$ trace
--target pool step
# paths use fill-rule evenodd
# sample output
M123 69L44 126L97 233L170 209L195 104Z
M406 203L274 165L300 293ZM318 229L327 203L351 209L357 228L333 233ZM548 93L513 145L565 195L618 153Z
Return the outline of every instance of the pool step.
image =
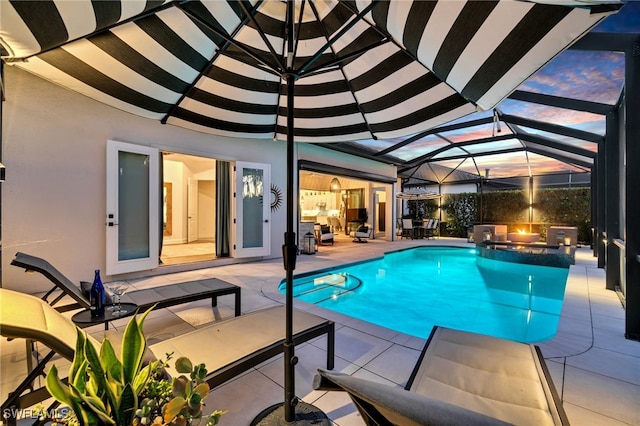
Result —
M357 289L362 285L362 281L356 277L345 273L339 274L330 274L294 285L293 292L293 297L309 303L317 304L330 299L336 299L347 294L351 293Z

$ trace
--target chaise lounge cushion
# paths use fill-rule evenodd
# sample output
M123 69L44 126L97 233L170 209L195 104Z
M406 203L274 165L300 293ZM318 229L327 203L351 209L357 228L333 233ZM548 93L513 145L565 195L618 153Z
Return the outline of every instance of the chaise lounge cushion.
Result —
M39 341L46 340L46 345L54 351L69 360L73 359L77 337L77 329L71 320L54 310L50 306L31 295L4 289L0 289L0 331L3 336L9 338L24 338ZM99 342L89 335L88 339L99 349Z
M440 425L471 425L475 426L494 425L506 425L510 424L441 400L406 391L400 388L354 377L346 374L332 373L322 370L318 370L318 374L314 377L313 388L321 390L346 390L360 411L365 410L370 417L378 420L380 415L384 418L385 422L371 423L366 424L387 424L407 426Z
M409 390L424 395L438 398L483 414L510 422L517 422L521 424L560 424L559 418L553 418L557 411L545 373L539 361L535 346L479 334L438 327L434 332L432 339L437 339L437 344L427 346L422 360L412 379Z
M386 424L475 425L487 421L497 424L540 425L565 425L569 423L541 354L536 346L479 334L439 327L435 327L409 379L404 391L388 386L373 384L362 384L356 378L344 378L338 375L320 370L313 385L316 390L342 390L348 392L367 424ZM469 418L468 410L479 418ZM447 404L458 407L452 410Z
M282 352L284 348L285 306L279 305L210 324L186 334L177 336L149 346L146 359L163 358L166 353L174 352L174 359L183 355L198 363L205 363L209 371L206 378L210 386L214 387L263 362ZM73 359L76 344L77 328L70 319L37 297L7 289L0 288L0 334L5 337L28 339L41 342L54 352L69 360ZM294 328L292 332L294 343L298 344L327 334L327 369L333 369L334 357L335 324L331 321L310 313L293 309ZM116 347L121 333L107 332L108 336ZM88 334L90 342L99 349L99 342ZM28 394L23 396L34 403L44 399L35 400ZM29 383L28 377L19 386ZM177 374L171 369L167 369L170 374ZM41 395L41 389L33 391ZM23 398L19 391L16 396ZM38 365L46 363L46 358Z

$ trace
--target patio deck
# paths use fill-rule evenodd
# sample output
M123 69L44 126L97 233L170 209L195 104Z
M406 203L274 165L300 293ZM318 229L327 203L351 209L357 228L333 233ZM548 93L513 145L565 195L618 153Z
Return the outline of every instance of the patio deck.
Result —
M576 251L576 264L571 267L558 334L555 338L540 345L571 423L575 425L640 425L640 343L623 339L624 311L616 294L604 288L604 270L598 269L589 249L583 248ZM313 306L310 310L336 322L336 370L398 386L404 386L425 341ZM247 425L262 409L283 400L283 363L281 355L214 389L208 398L206 410L227 409L221 423L225 425ZM278 259L259 262L224 266L129 281L135 288L141 288L214 276L242 287L242 307L244 313L283 302L284 298L276 289L284 275L282 261ZM295 347L300 361L296 368L296 395L322 409L337 426L362 425L362 421L346 394L312 391L311 383L315 370L326 362L325 342L318 340ZM152 312L145 323L145 330L150 344L203 325L215 319L233 316L233 300L231 296L222 296L213 312L207 300ZM296 274L378 256L387 251L409 246L446 244L468 246L465 240L455 239L384 241L377 239L355 246L348 237L331 246L323 246L314 256L299 255ZM6 394L25 369L24 342L2 340L0 347L1 399L6 399ZM102 331L99 326L87 329L98 336ZM122 327L125 319L113 323L115 328Z

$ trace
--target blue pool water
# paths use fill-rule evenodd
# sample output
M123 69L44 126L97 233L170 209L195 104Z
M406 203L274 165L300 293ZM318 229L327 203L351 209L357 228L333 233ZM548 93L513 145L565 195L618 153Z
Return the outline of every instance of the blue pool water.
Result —
M556 333L569 269L504 262L482 258L470 249L445 247L420 247L386 254L381 258L298 276L294 280L294 297L357 318L408 334L424 338L428 337L433 326L437 325L491 335L528 343L543 341L553 337ZM284 281L280 286L280 292L286 291Z

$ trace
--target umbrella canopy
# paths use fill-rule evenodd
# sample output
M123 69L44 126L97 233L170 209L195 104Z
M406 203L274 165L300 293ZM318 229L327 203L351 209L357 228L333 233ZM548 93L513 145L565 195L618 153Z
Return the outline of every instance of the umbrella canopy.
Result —
M586 0L554 2L450 0L444 1L339 1L335 0L295 1L295 43L292 58L287 59L286 35L287 1L108 1L72 0L31 2L32 1L0 1L0 44L5 61L119 109L168 123L218 135L286 139L286 67L289 59L296 78L294 109L296 141L321 142L391 138L417 133L476 111L491 109L533 73L622 4Z
M287 287L286 295L285 382L284 421L295 421L295 397L293 367L296 362L292 337L292 280L296 257L293 208L293 141L330 142L364 139L384 139L414 134L479 110L492 108L539 68L623 4L616 1L566 0L552 4L514 0L486 1L469 0L411 1L268 0L119 1L66 0L37 1L0 0L0 44L4 61L117 108L152 119L208 133L235 137L274 138L287 140L287 229L283 248Z

